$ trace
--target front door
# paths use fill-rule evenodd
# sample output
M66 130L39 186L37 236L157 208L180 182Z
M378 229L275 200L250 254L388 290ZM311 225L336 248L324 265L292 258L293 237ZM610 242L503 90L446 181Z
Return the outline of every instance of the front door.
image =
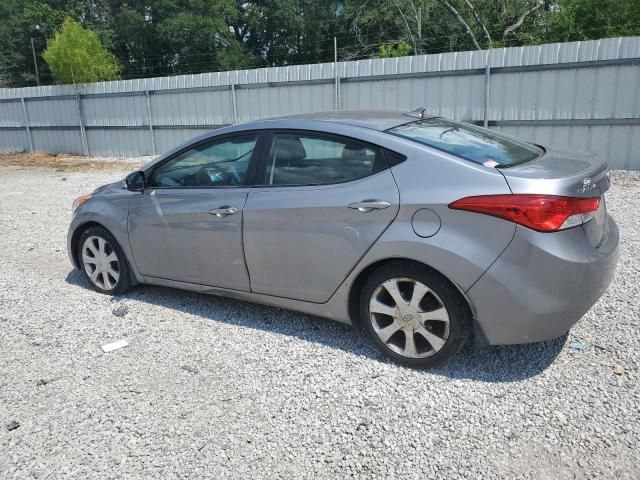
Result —
M244 249L253 292L320 303L326 302L366 252L394 219L399 208L399 192L381 151L376 147L342 137L312 132L283 132L272 133L269 147L256 183L263 184L250 190L244 210Z
M129 237L135 263L139 271L145 276L247 291L250 287L242 244L242 225L243 209L249 190L249 167L254 162L258 135L244 134L216 139L187 149L157 166L148 175L148 188L138 197L132 198L129 210Z

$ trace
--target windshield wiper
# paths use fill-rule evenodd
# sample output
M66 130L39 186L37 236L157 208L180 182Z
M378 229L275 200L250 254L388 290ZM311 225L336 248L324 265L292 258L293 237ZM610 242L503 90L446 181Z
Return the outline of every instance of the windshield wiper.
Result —
M451 127L445 130L440 134L439 138L443 138L444 135L452 131L456 131L459 129L456 127Z

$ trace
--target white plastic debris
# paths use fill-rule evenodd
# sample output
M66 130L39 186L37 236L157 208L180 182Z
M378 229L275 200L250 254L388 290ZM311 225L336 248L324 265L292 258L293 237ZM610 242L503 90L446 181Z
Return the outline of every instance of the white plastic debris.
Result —
M102 348L105 353L108 353L121 348L125 347L129 345L127 341L125 340L118 340L118 341L103 345Z

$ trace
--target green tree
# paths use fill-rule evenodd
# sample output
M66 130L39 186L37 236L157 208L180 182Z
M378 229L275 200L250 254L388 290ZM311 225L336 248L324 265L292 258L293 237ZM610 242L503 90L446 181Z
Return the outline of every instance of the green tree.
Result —
M596 2L589 0L557 0L546 14L544 27L532 33L533 40L537 43L546 42L563 42L622 36L632 36L640 34L640 0L600 0Z
M400 57L404 56L411 55L412 51L412 47L408 43L400 41L401 42L391 42L383 43L379 45L379 58L387 58Z
M85 29L77 22L70 18L65 18L61 28L47 43L47 48L42 56L47 63L57 83L83 83L117 79L120 73L121 68L119 63L115 57L103 47L96 33L90 30Z
M61 11L51 7L44 0L0 0L0 75L3 79L5 86L12 86L35 85L35 73L31 50L31 38L33 38L35 48L38 59L41 82L45 84L52 82L50 74L39 55L46 45L46 39L54 33L62 23L64 15Z
M0 87L34 85L35 79L31 45L33 39L42 84L51 84L55 78L41 56L49 39L60 29L65 18L69 17L91 31L93 48L101 43L100 55L61 55L53 61L60 65L73 63L74 74L58 81L76 82L115 77L120 69L93 68L96 59L113 66L113 59L105 49L119 60L123 79L304 63L331 62L334 54L333 37L337 37L339 61L404 54L406 49L401 44L410 45L412 54L435 53L483 48L605 38L615 36L640 35L640 0L0 0ZM86 52L87 44L82 43L82 51ZM85 78L84 71L94 72Z

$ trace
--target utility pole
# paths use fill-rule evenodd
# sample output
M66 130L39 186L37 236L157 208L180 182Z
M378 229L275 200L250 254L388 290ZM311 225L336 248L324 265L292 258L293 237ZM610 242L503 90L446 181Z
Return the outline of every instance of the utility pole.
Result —
M33 36L30 38L31 44L32 52L36 78L37 85L40 86L39 74L35 49L34 40Z
M420 49L420 54L422 54L423 43L422 38L422 7L419 7L417 12L418 34L418 38Z
M337 37L334 36L334 62L335 84L335 109L339 111L341 107L340 104L340 79L338 69Z

